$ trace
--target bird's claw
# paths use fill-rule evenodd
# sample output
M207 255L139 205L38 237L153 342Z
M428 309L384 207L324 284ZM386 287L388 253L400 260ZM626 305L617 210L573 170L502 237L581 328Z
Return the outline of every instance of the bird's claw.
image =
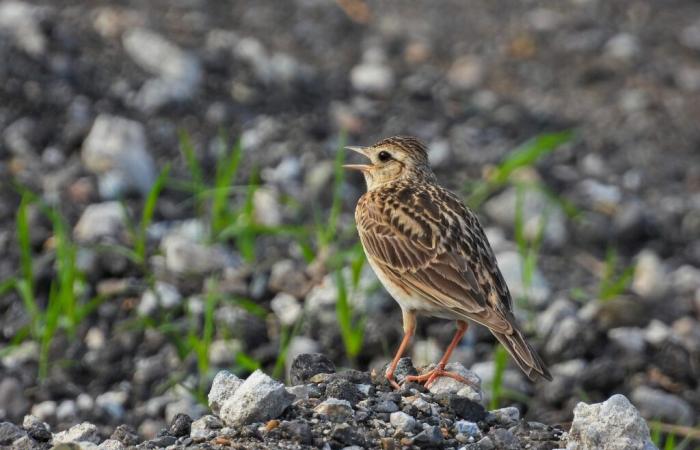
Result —
M439 377L449 377L469 386L473 386L473 383L456 373L447 371L440 367L437 367L424 374L420 375L409 375L405 377L404 382L413 382L422 383L427 390Z

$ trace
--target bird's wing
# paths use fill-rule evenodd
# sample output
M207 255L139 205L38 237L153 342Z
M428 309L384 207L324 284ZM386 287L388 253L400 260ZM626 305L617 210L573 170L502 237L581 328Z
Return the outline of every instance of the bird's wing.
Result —
M498 333L511 335L515 324L511 311L512 304L509 293L486 237L476 218L456 196L436 185L417 187L406 185L392 192L366 194L360 201L356 218L359 233L367 255L397 284L410 293L481 324Z

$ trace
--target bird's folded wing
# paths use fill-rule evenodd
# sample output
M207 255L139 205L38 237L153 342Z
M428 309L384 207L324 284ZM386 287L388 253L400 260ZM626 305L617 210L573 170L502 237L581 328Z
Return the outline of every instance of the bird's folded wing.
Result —
M364 205L364 213L357 220L358 230L367 255L397 284L406 290L438 306L482 324L499 333L510 334L513 329L507 290L503 299L503 292L496 286L502 280L491 254L485 254L469 247L463 240L464 236L451 235L440 228L444 221L439 217L411 214L412 208L398 210L371 203ZM487 239L477 224L475 240ZM468 214L465 207L462 212Z

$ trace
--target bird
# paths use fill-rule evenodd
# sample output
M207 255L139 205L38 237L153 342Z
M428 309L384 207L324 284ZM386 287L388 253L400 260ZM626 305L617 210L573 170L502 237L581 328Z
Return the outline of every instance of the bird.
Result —
M458 374L444 370L452 354L472 322L485 326L505 348L523 372L533 381L540 377L551 381L551 375L544 361L526 340L513 314L513 301L490 244L477 217L458 196L440 185L430 165L425 144L417 138L406 136L394 136L382 140L368 147L344 147L362 155L370 161L365 164L345 164L344 168L362 172L368 189L358 200L355 211L356 226L367 260L381 283L401 308L404 336L384 375L394 388L401 389L394 377L395 371L415 332L418 317L434 317L456 321L456 333L442 357L433 369L423 374L404 377L404 381L421 383L428 388L440 377L450 377L467 384L471 384Z

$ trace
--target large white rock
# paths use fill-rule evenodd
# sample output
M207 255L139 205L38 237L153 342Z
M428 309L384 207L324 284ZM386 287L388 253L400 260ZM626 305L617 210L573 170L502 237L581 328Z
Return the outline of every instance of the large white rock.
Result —
M213 381L212 386L208 395L208 404L214 414L219 414L221 407L225 401L232 397L238 388L243 384L243 380L226 370L218 372Z
M590 405L580 402L574 409L574 418L568 436L567 450L651 450L656 448L651 441L648 426L637 410L624 395L616 394L604 402Z
M220 411L220 416L226 425L233 427L237 427L255 422L261 422L278 417L294 400L295 396L287 392L283 384L273 379L260 370L255 370L236 390L233 396L224 401Z
M96 444L100 444L100 439L97 427L93 424L87 422L83 422L72 427L67 430L58 433L53 436L53 441L54 445L62 443L83 442L90 442Z
M86 168L97 175L100 194L103 198L114 199L128 192L136 191L144 195L149 191L155 179L155 168L153 159L148 151L145 131L143 125L136 121L113 115L101 114L96 118L88 135L83 143L82 150L82 161Z

